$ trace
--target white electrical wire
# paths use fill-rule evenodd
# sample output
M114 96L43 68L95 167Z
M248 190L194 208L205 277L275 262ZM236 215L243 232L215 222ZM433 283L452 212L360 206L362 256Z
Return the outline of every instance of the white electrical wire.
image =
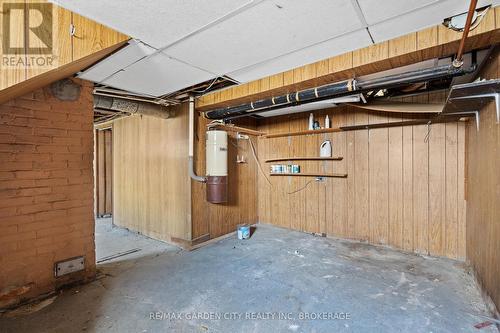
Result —
M252 154L258 166L259 170L262 174L271 187L274 188L274 186L269 179L262 168L259 158L257 156L253 142L249 136L250 147L251 145ZM283 192L289 195L294 194L299 192L307 188L307 186L313 182L315 180L310 180L302 187L291 192Z

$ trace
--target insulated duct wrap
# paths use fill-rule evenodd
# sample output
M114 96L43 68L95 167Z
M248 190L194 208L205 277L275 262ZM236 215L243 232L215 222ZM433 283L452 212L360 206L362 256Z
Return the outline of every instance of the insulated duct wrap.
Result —
M356 80L352 79L283 95L253 102L230 107L221 108L206 112L205 115L208 119L220 120L221 119L228 120L251 115L251 114L274 110L285 107L349 95L355 93L357 94L378 89L385 89L438 79L449 78L462 75L473 72L476 68L475 64L468 68L457 68L451 65L444 65L436 67L428 68L405 72L372 79L364 80L360 78Z
M232 107L225 108L207 112L206 117L210 119L223 119L229 117L245 116L248 113L252 113L262 109L271 108L310 101L320 98L325 98L349 94L355 86L355 80L348 80L315 88L308 89L301 91L282 95L268 99L264 99L253 102Z
M94 108L101 109L109 110L129 114L138 114L152 116L166 119L172 117L173 113L169 107L151 103L131 100L115 97L111 97L98 95L94 95Z

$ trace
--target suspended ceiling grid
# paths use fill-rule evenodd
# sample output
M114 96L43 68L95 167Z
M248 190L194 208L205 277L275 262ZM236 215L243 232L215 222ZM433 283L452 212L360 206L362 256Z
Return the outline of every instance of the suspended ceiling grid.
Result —
M220 76L226 75L240 82L246 82L377 43L442 23L443 18L466 12L469 4L469 0L316 0L312 1L292 0L214 0L152 0L139 2L130 0L87 0L83 1L55 0L54 3L122 32L136 39L129 46L81 75L85 79L130 91L158 97ZM478 5L499 4L500 0L481 0Z

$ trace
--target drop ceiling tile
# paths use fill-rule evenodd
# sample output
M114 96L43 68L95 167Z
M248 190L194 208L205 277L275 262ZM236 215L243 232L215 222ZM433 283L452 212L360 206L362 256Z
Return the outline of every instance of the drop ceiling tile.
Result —
M115 73L125 68L151 54L155 52L155 49L148 46L140 42L132 40L127 46L116 52L85 71L78 76L79 78L99 83Z
M119 72L102 83L117 88L143 94L154 96L159 96L179 90L210 79L214 78L213 74L193 67L177 60L169 57L162 53L157 53L132 65L123 71Z
M409 12L433 3L439 2L441 0L421 0L417 1L413 0L382 0L384 1L376 0L357 0L365 18L368 24L371 25L384 20Z
M313 2L298 0L277 0L273 1L265 1L208 29L201 32L166 49L165 53L199 67L218 74L225 74L304 48L346 33L360 29L362 25L351 2L347 1L317 0Z
M248 0L219 0L215 1L207 0L149 0L145 1L129 0L86 0L82 1L66 0L51 0L56 4L130 36L141 40L155 47L160 48L169 44L242 7L254 1Z
M468 1L446 0L442 0L433 4L405 14L368 27L373 38L376 43L398 37L406 34L424 29L428 27L441 24L445 18L465 12L467 12L469 5ZM478 1L478 7L480 7L491 4L493 1Z
M240 70L228 74L228 76L241 82L247 82L278 73L301 66L318 61L356 49L371 45L372 43L369 35L365 29L361 29L344 35L286 55Z

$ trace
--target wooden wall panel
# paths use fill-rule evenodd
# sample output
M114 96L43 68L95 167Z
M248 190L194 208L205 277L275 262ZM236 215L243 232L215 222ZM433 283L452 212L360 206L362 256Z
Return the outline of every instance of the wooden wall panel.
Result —
M343 157L343 161L327 162L310 161L293 163L300 164L303 171L312 171L348 173L348 178L329 178L322 182L315 182L313 177L270 177L274 187L265 186L259 174L259 221L308 232L325 232L331 236L362 240L378 244L386 244L409 251L458 259L462 259L466 244L459 239L464 236L465 220L458 215L465 214L464 179L459 177L465 158L465 126L461 123L424 125L275 138L259 138L259 158L261 162L271 157L318 156L320 143L327 138L333 142L333 155ZM384 114L360 111L352 107L340 107L315 112L315 118L322 121L327 113L331 117L333 126L401 121L403 114ZM258 129L271 133L302 130L307 127L308 113L260 120ZM442 92L431 96L424 95L410 100L421 101L438 101L444 99L446 93ZM312 181L304 190L288 195L283 190L294 191L302 187ZM270 163L264 164L267 174Z
M388 128L388 238L388 244L401 249L403 245L402 233L403 235L403 128L401 127ZM394 115L388 118L389 122L402 121L402 115Z
M105 129L103 130L96 130L95 137L95 153L94 157L95 161L95 212L96 216L112 215L112 189L113 177L112 172L113 168L112 159L112 129Z
M0 90L18 83L22 81L26 78L26 67L19 63L18 64L6 67L3 63L3 61L0 61ZM11 44L20 47L24 44L24 32L21 25L17 24L15 29L11 32ZM0 0L0 28L0 41L4 41L3 21L4 17L3 12L3 4L14 3L24 4L26 1L16 0L12 1L8 0ZM11 15L10 20L13 22L19 22L24 19L24 15L22 11L16 10L9 15ZM16 58L25 61L25 44L23 53L20 51L13 54ZM3 43L0 43L0 56L4 55L6 51L3 50Z
M2 62L0 62L0 90L13 86L26 80L47 72L58 69L65 65L120 43L128 39L128 36L124 35L88 19L52 4L52 18L53 22L52 31L52 54L47 55L52 58L52 63L45 62L43 66L38 65L34 65L25 66L19 63L17 66L2 67ZM15 25L20 29L13 33L18 44L25 44L24 51L18 53L18 56L29 64L30 59L33 55L26 52L25 30L23 30L21 25ZM5 3L11 3L16 2L24 5L26 12L35 4L43 3L47 3L47 0L0 0L0 7ZM44 47L38 38L30 38L29 43L31 48ZM14 19L18 19L21 21L26 18L26 15L16 10ZM70 29L72 23L76 27L75 35L70 35ZM47 29L40 32L48 35L50 33ZM1 44L0 46L0 56L4 55ZM0 27L2 23L3 15L0 15ZM0 28L0 38L3 38L3 32ZM42 9L48 10L48 7Z
M100 24L74 13L72 15L73 24L75 28L75 35L72 41L73 45L73 60L77 60L95 52L99 50L118 43L128 39L127 36L106 27Z
M476 272L479 281L496 305L497 309L500 309L500 181L500 124L497 123L495 105L492 101L488 106L481 111L480 128L477 132L475 122L471 122L468 127L467 167L467 184L466 239L467 245L466 249L467 259L471 264ZM481 76L490 79L496 79L500 77L500 55L498 51L491 58ZM460 216L464 212L459 209L459 221L462 221ZM459 233L462 239L463 231L459 226ZM458 141L462 140L461 134Z
M168 119L161 119L144 116L136 116L119 119L113 123L113 163L114 179L113 186L114 210L113 222L118 225L132 229L154 238L162 240L171 241L172 237L189 240L191 236L190 206L191 192L187 168L188 140L188 124L187 109L184 105L179 107L176 117Z

